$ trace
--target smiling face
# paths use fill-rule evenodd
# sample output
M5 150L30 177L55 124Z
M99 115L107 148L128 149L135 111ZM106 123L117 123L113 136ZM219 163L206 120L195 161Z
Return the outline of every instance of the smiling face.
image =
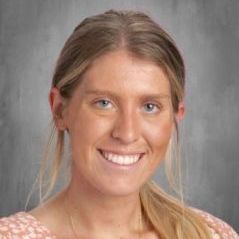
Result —
M168 79L161 68L151 62L135 58L131 56L125 51L121 50L106 54L96 59L84 76L81 82L74 92L63 119L64 125L68 128L73 160L72 175L72 180L80 185L82 184L87 185L88 190L92 189L105 194L114 195L125 195L139 192L140 187L148 180L159 164L164 158L174 125L173 112L170 97L170 87Z

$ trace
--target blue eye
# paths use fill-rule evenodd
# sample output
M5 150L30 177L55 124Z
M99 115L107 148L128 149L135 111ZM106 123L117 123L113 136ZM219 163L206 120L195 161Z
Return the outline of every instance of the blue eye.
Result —
M152 103L148 103L144 105L144 108L147 113L153 113L158 111L159 109L159 108L156 104Z
M108 109L112 107L112 103L111 105L110 101L104 99L96 101L96 103L97 107L105 109Z

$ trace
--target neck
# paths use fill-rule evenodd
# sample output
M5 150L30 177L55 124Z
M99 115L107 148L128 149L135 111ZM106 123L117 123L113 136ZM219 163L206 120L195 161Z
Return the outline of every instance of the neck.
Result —
M65 205L69 215L71 218L73 223L78 235L87 235L89 238L89 232L91 233L91 237L98 238L120 238L135 234L139 234L139 229L141 226L141 207L139 193L125 196L118 196L106 195L96 190L91 189L86 185L80 185L72 180L69 186L63 196Z

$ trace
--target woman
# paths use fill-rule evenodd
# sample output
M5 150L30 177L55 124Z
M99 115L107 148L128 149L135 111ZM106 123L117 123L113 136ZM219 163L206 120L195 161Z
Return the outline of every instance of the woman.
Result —
M178 140L178 124L184 116L184 66L183 61L173 41L167 33L143 13L127 11L111 11L85 19L74 31L67 41L59 57L53 78L49 99L57 135L57 144L48 191L54 186L62 160L65 134L69 136L71 160L71 180L64 191L29 212L21 212L6 218L2 218L0 224L0 238L94 238L98 239L127 238L154 239L152 238L179 239L239 238L236 232L225 223L209 214L186 206L181 202L164 193L160 188L150 181L150 177L165 157L168 162L172 143ZM44 172L40 171L40 182Z

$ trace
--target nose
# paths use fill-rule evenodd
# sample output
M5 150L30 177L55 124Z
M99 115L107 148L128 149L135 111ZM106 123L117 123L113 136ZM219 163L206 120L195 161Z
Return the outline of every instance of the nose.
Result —
M140 136L140 121L139 117L140 117L137 113L132 110L128 110L124 112L119 112L115 121L114 127L112 131L112 137L120 141L121 141L121 143L127 144L132 143L138 140Z

